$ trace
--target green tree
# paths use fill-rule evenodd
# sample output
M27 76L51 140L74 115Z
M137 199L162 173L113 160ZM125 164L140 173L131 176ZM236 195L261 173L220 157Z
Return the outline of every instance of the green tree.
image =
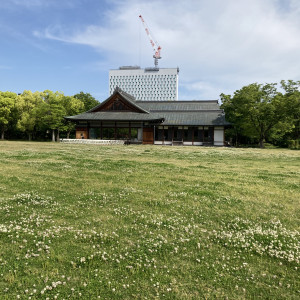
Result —
M44 100L38 111L41 117L42 126L46 127L52 131L52 141L59 140L59 132L64 129L64 116L66 116L66 111L63 100L64 98L64 93L55 92L55 93L49 90L45 90L42 94L43 100Z
M17 128L23 132L26 132L28 135L28 139L31 140L34 133L36 129L38 121L40 116L38 114L39 109L43 102L43 100L40 92L37 92L33 93L30 91L25 91L20 95L19 95L17 103L17 107L20 114L20 119L19 119L17 124Z
M64 107L66 112L66 116L69 116L76 115L84 111L85 111L84 103L81 100L74 97L69 96L65 96L63 99ZM69 138L71 131L75 130L76 124L73 123L75 122L72 122L65 120L65 124L64 129L67 133L67 138Z
M99 101L94 98L91 94L87 93L85 93L81 91L79 94L74 95L75 98L81 100L84 104L84 108L82 112L85 111L87 111L91 109L99 104Z
M287 113L291 122L291 126L286 136L286 139L292 139L299 140L300 138L300 81L294 81L290 80L286 81L282 80L281 82L281 86L285 93L283 96L285 99L284 103L285 102Z
M226 116L226 120L230 122L232 124L231 128L227 129L225 133L229 133L230 138L234 138L235 140L235 144L237 147L239 140L239 138L242 136L243 132L242 128L243 120L243 115L238 109L238 104L236 101L232 101L232 99L231 95L220 94L221 99L222 103L223 103L221 107L224 109Z
M6 132L9 123L12 119L13 117L13 113L15 106L17 95L17 94L10 92L0 92L0 121L1 135L1 139L4 140L5 134L5 130Z
M258 138L260 147L263 148L266 138L271 137L273 133L280 130L282 135L290 129L291 125L291 119L286 108L287 102L287 98L277 91L276 84L259 84L255 83L244 87L241 89L236 91L233 96L221 94L222 106L225 112L227 120L235 125L237 131L250 138Z

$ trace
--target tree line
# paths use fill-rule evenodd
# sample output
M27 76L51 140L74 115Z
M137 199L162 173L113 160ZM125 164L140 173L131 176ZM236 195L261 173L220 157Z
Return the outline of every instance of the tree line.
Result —
M235 91L233 95L229 95L221 94L222 107L224 110L226 118L232 125L226 132L227 139L231 139L233 144L237 146L241 144L258 144L262 149L266 142L283 147L289 146L290 148L299 149L300 109L300 81L294 81L290 80L286 81L282 80L279 85L275 83L265 84L254 83L243 87L239 90Z
M1 139L9 138L12 139L21 139L27 136L28 140L36 139L41 140L52 139L52 141L59 140L61 132L69 138L71 132L75 131L75 124L65 120L64 117L78 114L88 110L99 104L97 100L88 93L81 92L73 96L66 96L60 92L55 92L48 90L41 92L33 92L26 90L21 94L17 94L12 92L0 92L0 125Z
M260 84L254 83L243 87L232 95L221 94L220 96L226 119L232 124L226 131L226 140L230 140L234 146L245 145L253 145L258 144L262 148L266 142L282 147L299 148L300 116L300 81L282 80L279 85L275 83ZM64 117L78 114L89 110L100 103L88 93L81 92L73 96L66 96L62 93L47 90L43 92L24 91L21 95L11 92L0 92L0 124L1 138L21 139L26 136L30 140L34 139L45 140L50 138L54 141L59 139L61 133L68 138L75 130L75 124L64 119Z

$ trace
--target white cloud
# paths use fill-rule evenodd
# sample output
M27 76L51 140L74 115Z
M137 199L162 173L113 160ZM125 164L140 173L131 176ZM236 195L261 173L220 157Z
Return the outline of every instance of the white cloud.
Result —
M284 79L300 79L300 2L296 0L239 0L210 0L163 1L130 0L126 1L116 1L112 9L105 12L104 20L100 24L89 24L77 31L56 25L48 28L43 31L35 31L35 36L71 43L75 43L90 46L102 53L112 69L120 65L139 64L143 66L153 64L151 47L140 21L137 15L142 14L162 48L162 59L159 63L161 67L180 67L180 89L183 95L187 95L191 98L217 98L221 92L230 93L244 85L254 82L272 82Z

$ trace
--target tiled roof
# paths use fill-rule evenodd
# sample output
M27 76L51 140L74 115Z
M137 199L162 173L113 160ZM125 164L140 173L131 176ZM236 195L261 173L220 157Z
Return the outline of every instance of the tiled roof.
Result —
M206 101L136 101L136 104L148 111L150 112L155 111L191 111L212 110L220 110L217 100L210 100Z
M230 125L229 124L225 119L225 115L220 111L221 112L216 112L212 111L214 112L168 112L156 113L154 114L158 115L166 120L163 123L163 125L178 125L195 126L199 125L208 126Z
M66 117L66 119L76 121L136 121L155 122L155 121L159 123L163 121L163 125L178 125L195 126L200 125L207 126L230 125L225 119L225 115L221 112L211 111L200 112L196 112L160 112L145 114L141 113L127 112L107 112L83 113L79 115L75 116Z
M79 121L155 121L159 122L163 120L163 117L162 117L157 114L156 114L129 112L124 111L124 112L105 111L102 111L98 112L87 112L74 116L64 117L68 120Z
M217 100L195 101L136 101L135 98L118 88L115 91L113 95L117 93L134 106L138 108L140 112L118 111L96 111L102 105L111 99L111 96L99 105L87 112L74 116L65 117L67 120L78 121L87 121L91 122L102 121L138 121L163 123L163 125L167 125L204 126L230 125L230 123L225 120L225 116L223 110L219 108L218 102Z

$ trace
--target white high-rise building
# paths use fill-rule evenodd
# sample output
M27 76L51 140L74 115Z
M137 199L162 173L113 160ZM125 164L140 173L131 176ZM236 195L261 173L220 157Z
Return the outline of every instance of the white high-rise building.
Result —
M116 87L120 88L124 91L132 95L138 100L145 100L143 101L152 100L162 101L171 100L178 100L178 78L179 68L148 68L142 69L137 66L126 66L118 69L109 71L109 94L112 95Z

